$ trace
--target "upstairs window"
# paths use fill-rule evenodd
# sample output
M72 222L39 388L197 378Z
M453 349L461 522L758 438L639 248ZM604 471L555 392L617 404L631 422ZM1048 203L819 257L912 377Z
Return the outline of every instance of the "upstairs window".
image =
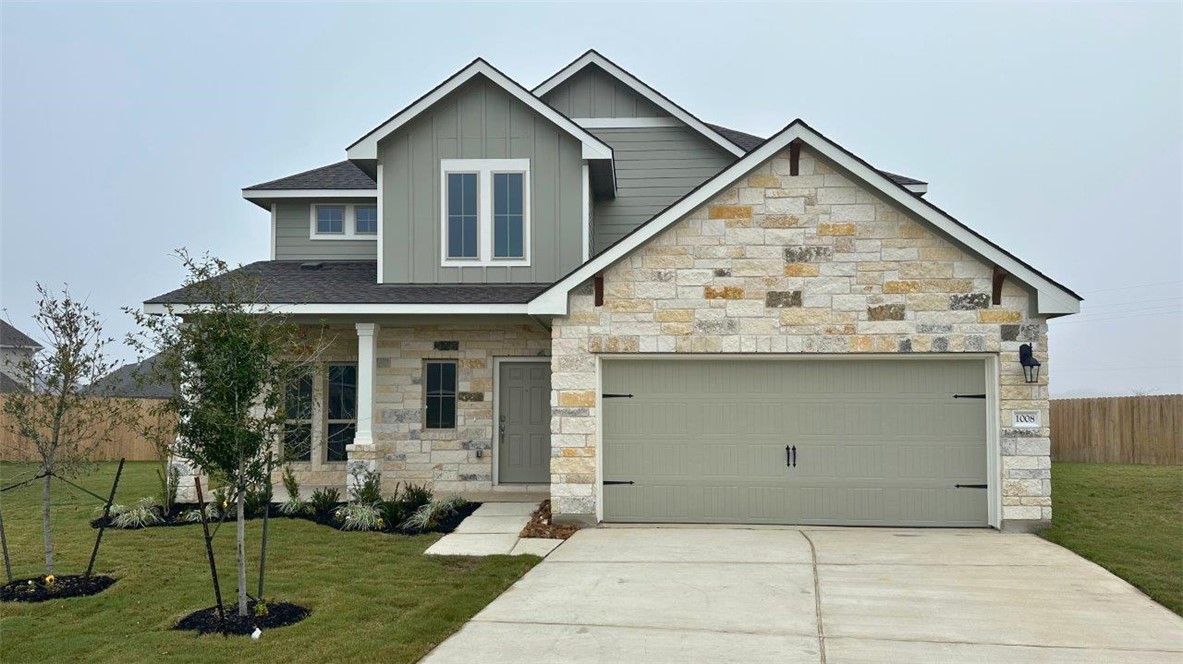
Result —
M315 207L316 221L316 232L319 234L344 234L345 230L345 206L337 205L319 205Z
M529 266L530 229L529 159L441 159L441 252L443 266Z
M377 234L377 206L359 206L355 206L355 233L360 235Z

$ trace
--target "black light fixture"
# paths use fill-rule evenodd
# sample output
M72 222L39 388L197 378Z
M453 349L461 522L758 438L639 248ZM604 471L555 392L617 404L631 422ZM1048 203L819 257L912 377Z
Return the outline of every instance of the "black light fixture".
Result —
M1024 373L1026 383L1037 383L1039 379L1039 371L1041 364L1034 356L1031 344L1022 344L1019 348L1019 360Z

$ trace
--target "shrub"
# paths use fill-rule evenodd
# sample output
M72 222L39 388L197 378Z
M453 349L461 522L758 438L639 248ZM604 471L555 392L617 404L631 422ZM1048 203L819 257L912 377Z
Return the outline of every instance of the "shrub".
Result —
M120 506L119 513L115 513L114 504L110 513L112 516L111 525L117 528L132 529L143 528L163 522L160 508L154 497L144 497L131 506Z
M299 484L290 466L287 466L284 471L282 482L288 497L278 508L281 514L291 516L295 516L304 513L307 509L308 505L300 496L300 491Z
M380 512L386 526L391 528L396 527L404 522L412 513L402 501L397 499L386 500L376 506Z
M369 505L376 505L382 502L381 487L381 474L375 471L366 469L361 469L351 472L355 479L354 487L350 489L351 497L354 502Z
M372 531L382 529L386 524L378 505L356 502L352 502L337 508L334 512L334 518L341 523L342 530Z
M321 517L330 516L340 502L340 492L335 488L323 488L321 489L316 489L312 494L309 501L309 505L314 515Z
M212 522L221 519L221 511L215 503L206 503L205 508L206 520ZM182 520L189 523L196 523L201 521L201 513L199 509L194 508L183 511L181 515Z
M466 501L458 496L454 496L444 500L433 501L421 506L407 519L402 523L403 527L412 530L430 530L436 528L447 518L455 513Z
M245 495L244 508L247 516L262 516L268 507L270 500L270 495L269 487L261 489L249 488Z
M408 484L399 497L408 508L408 512L413 512L433 501L433 494L430 488L425 485Z

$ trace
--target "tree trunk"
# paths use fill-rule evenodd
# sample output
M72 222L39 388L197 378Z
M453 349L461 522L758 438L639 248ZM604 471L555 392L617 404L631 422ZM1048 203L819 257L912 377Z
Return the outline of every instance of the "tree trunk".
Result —
M54 552L51 528L51 487L52 475L46 474L43 479L42 502L42 518L44 551L46 568L46 575L53 574L54 570Z
M248 609L245 546L245 490L239 490L237 497L237 513L236 538L238 573L238 615L244 617L248 615Z

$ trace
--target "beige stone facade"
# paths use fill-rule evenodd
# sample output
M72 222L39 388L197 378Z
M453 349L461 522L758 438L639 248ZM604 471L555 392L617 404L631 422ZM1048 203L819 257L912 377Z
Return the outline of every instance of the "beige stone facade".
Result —
M590 283L571 293L568 316L553 320L552 363L552 494L555 513L586 520L596 514L596 355L610 353L732 353L827 354L972 353L997 356L1002 519L1013 523L1047 521L1051 518L1048 414L1046 321L1033 314L1032 294L1011 279L1005 283L999 305L991 304L992 268L803 149L798 176L791 176L787 150L604 272L604 305L596 308ZM1031 342L1044 368L1038 384L1026 384L1018 360L1018 347ZM1017 410L1041 411L1043 429L1012 429L1012 415Z
M437 493L485 493L493 490L493 374L495 358L549 356L550 332L535 322L513 324L380 325L377 333L374 396L373 450L356 450L350 452L350 460L367 460L382 473L384 491L390 493L398 482L430 485ZM458 365L457 428L433 431L423 427L424 399L423 372L426 359L455 359ZM347 463L323 463L323 426L318 417L314 421L313 462L291 464L299 481L306 486L337 486L344 494ZM328 330L334 342L324 357L325 362L357 362L359 342L352 326L340 326Z

